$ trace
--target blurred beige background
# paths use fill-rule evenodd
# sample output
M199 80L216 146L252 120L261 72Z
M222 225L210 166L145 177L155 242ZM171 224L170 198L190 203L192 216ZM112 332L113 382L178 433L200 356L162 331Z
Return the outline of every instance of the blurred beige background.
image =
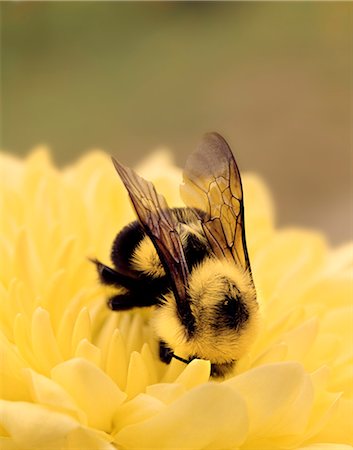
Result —
M45 143L51 147L57 164L67 164L89 149L98 147L115 154L128 165L133 165L160 145L171 147L178 165L183 165L186 157L205 131L219 131L230 142L242 170L256 171L267 181L275 198L278 223L305 226L324 230L332 243L341 243L352 237L352 44L353 3L326 2L270 3L264 2L191 2L122 3L118 2L1 2L1 87L2 93L1 128L1 148L22 155L38 144Z

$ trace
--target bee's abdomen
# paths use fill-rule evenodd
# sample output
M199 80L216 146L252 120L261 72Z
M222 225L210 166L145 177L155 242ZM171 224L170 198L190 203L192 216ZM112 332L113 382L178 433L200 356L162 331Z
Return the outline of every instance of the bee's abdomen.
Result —
M117 271L133 278L135 278L137 274L133 268L131 262L132 255L140 243L145 237L145 233L138 221L134 221L123 228L118 234L113 242L111 254L111 259Z
M124 274L129 280L129 284L128 288L131 295L135 298L149 299L150 304L157 304L161 295L165 294L169 288L169 283L152 243L142 228L138 221L134 221L122 229L115 239L112 247L111 258L116 270L120 273ZM152 272L158 270L163 272L160 277L154 276ZM148 254L155 254L155 261L149 261ZM146 253L146 247L149 249ZM142 253L141 249L145 249Z
M161 285L166 277L166 273L152 242L146 234L138 221L134 221L122 229L114 241L111 254L111 258L115 267L119 272L124 274L133 278L138 278L140 282L145 281L149 283L159 280ZM196 213L190 208L174 208L173 212L178 222L186 226L187 230L183 234L183 245L186 259L190 272L198 264L202 262L207 255L211 252L205 239L200 239L200 224Z
M142 228L138 221L134 221L122 229L115 239L112 249L111 258L114 265L117 271L136 280L140 283L146 284L150 284L152 280L165 277L165 273L164 269L153 244Z
M204 236L200 222L199 216L205 215L202 211L191 208L175 208L173 211L179 222L184 223L188 227L182 237L185 256L190 273L194 267L202 262L206 257L210 255L210 248L208 242Z
M188 267L191 273L193 268L201 263L210 253L208 245L206 243L199 239L197 235L190 233L188 233L186 237L186 242L184 246L185 257L187 262Z

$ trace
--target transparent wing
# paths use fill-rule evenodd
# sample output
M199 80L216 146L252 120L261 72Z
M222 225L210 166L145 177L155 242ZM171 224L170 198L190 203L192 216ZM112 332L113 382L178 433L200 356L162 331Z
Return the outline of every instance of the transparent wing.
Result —
M210 133L205 135L198 147L190 156L187 161L183 176L184 183L181 187L181 194L184 202L189 206L200 209L206 213L204 217L199 216L205 235L213 251L217 258L223 258L241 265L246 270L250 270L250 266L247 249L245 236L244 213L242 185L239 171L233 155L226 141L218 133Z
M137 214L138 218L146 233L150 238L154 245L167 274L170 279L177 303L178 309L181 314L188 309L188 304L186 298L186 294L188 283L188 277L189 273L178 229L179 225L176 219L169 208L164 197L158 193L152 183L142 178L131 169L124 166L112 158L115 167L129 194L132 203Z

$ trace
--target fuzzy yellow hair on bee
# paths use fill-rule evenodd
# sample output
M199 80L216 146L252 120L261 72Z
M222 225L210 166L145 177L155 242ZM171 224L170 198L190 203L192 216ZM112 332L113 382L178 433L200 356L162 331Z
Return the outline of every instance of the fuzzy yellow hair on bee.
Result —
M195 358L210 359L212 376L223 376L230 373L236 362L248 349L256 334L258 319L258 305L246 243L243 192L240 174L233 155L226 141L218 133L208 133L188 159L184 171L184 183L180 189L186 208L169 208L164 197L157 192L153 184L113 159L114 166L126 188L138 219L120 231L113 243L111 256L113 269L95 260L99 276L103 284L125 288L108 299L110 308L117 311L137 307L154 307L152 323L159 340L161 360L168 363L175 358L187 363Z

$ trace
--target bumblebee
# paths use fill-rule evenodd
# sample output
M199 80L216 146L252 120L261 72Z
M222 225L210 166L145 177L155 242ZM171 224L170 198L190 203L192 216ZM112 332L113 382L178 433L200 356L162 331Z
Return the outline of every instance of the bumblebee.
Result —
M121 230L113 242L111 256L113 268L94 260L102 284L119 287L117 294L108 299L108 306L115 311L127 310L137 307L154 307L152 324L159 339L159 356L163 362L168 363L175 358L187 363L196 358L205 359L211 361L211 375L216 377L225 375L232 371L235 363L245 352L256 334L258 319L258 307L245 236L243 193L240 174L234 157L226 141L218 133L208 133L188 159L184 170L181 194L186 208L169 208L164 197L157 192L153 184L112 158L116 170L125 186L138 219Z

